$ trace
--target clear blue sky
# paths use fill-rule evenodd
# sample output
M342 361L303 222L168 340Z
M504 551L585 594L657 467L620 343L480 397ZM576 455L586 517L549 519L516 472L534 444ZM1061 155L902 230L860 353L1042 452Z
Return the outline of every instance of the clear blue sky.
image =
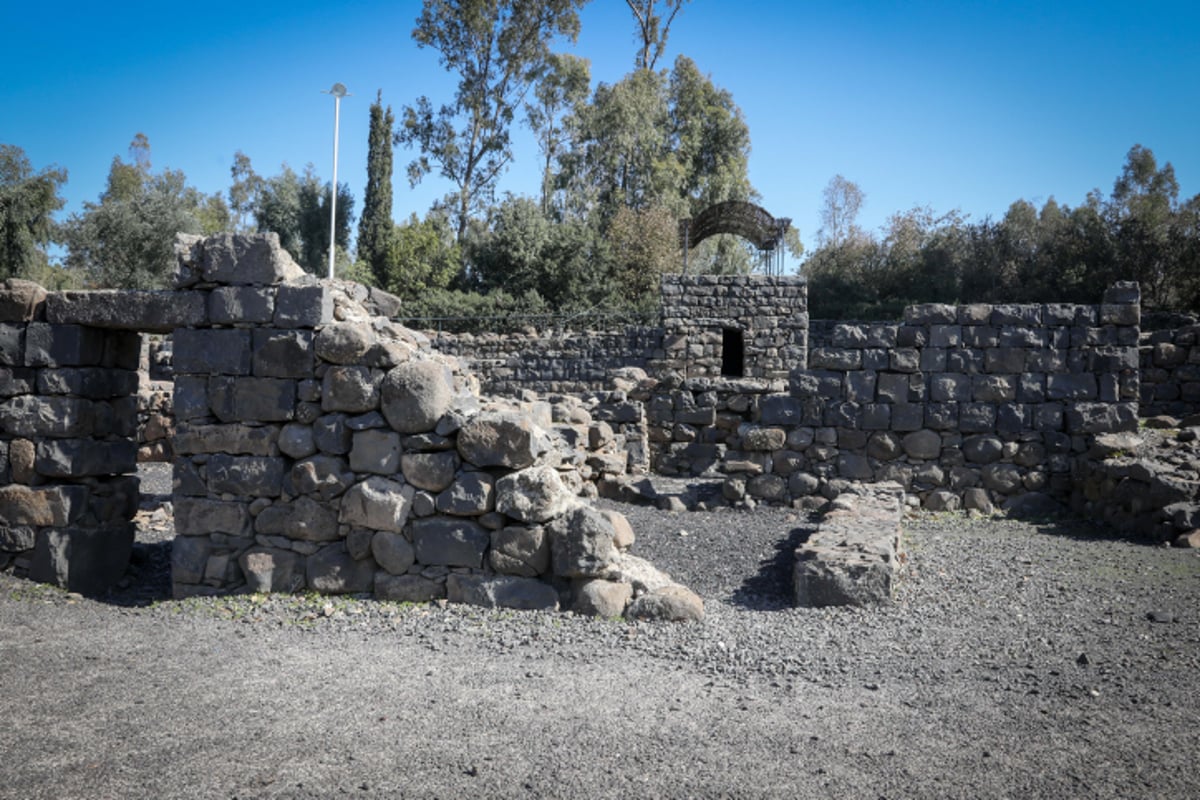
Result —
M1078 205L1094 187L1108 194L1130 147L1138 142L1174 165L1184 198L1200 192L1200 2L1040 0L1036 2L836 2L693 0L675 21L662 67L684 52L741 106L752 135L751 178L771 214L793 218L807 247L814 245L822 188L839 172L867 193L860 224L877 230L892 213L925 204L940 212L958 209L972 218L998 217L1018 198ZM354 94L342 102L339 179L349 184L361 209L367 146L368 108L378 88L397 111L423 93L436 104L450 99L454 84L430 49L418 49L410 36L421 2L265 0L230 2L21 3L3 0L0 25L6 32L0 54L0 142L22 146L37 169L55 163L69 170L66 214L99 197L110 163L140 130L150 138L153 166L180 169L204 192L226 191L233 153L243 149L260 174L273 175L285 161L298 170L311 160L324 180L331 174L333 100L320 92L340 80ZM571 51L592 61L593 81L615 82L632 68L634 53L632 17L622 0L593 0L582 12L582 34ZM410 190L403 170L412 153L396 149L395 219L424 211L450 187L432 175ZM500 182L501 191L534 195L538 182L535 146L522 128L514 164Z

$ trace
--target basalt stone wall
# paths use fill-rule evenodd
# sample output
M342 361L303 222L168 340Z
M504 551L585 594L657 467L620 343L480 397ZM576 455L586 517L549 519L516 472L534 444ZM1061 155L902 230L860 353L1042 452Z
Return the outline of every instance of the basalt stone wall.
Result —
M463 358L480 378L482 390L487 393L514 397L527 390L543 393L566 393L581 394L603 390L608 387L613 373L629 368L653 369L664 360L662 328L632 325L622 330L593 330L579 331L548 329L499 334L458 334L443 332L426 332L438 351Z
M576 497L588 488L584 470L603 471L603 456L614 447L610 426L585 420L566 403L482 400L476 379L455 358L434 351L425 337L380 317L362 286L302 277L277 247L260 251L257 239L222 237L183 243L179 283L205 296L208 323L178 328L173 333L175 490L172 576L176 596L245 590L370 594L383 599L419 601L436 598L521 608L556 608L563 603L588 613L696 619L703 613L698 598L626 551L634 535L621 515L592 509Z
M1141 412L1143 416L1168 415L1182 417L1200 412L1200 325L1195 318L1172 315L1169 326L1143 331L1140 342L1141 390Z
M138 505L138 481L135 475L135 429L139 342L137 333L47 321L47 294L40 286L12 279L0 285L0 568L83 592L96 592L122 576L134 541L132 521Z
M690 276L666 275L661 284L664 337L662 367L689 378L714 377L765 379L785 378L796 366L805 363L808 343L807 282L797 277L745 276Z
M986 507L1030 490L1069 495L1073 458L1085 454L1095 434L1132 429L1137 426L1139 293L1136 284L1118 284L1107 292L1101 305L921 305L908 308L903 323L858 323L833 325L828 345L810 350L807 369L794 370L787 383L702 379L665 382L647 408L655 468L666 473L727 475L725 494L732 501L795 502L816 493L832 496L848 481L896 481L932 508Z

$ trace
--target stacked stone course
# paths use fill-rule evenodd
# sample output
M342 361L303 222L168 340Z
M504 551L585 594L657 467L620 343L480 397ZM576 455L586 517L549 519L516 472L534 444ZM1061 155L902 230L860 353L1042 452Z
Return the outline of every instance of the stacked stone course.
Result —
M1140 342L1141 391L1140 395L1142 416L1168 415L1181 417L1200 412L1200 325L1194 317L1172 315L1167 326L1142 332Z
M76 591L96 591L120 578L128 561L134 535L131 521L137 509L139 495L135 467L135 396L138 380L139 336L135 333L106 330L78 324L57 324L56 313L40 285L11 279L0 286L0 566L39 581L55 583Z

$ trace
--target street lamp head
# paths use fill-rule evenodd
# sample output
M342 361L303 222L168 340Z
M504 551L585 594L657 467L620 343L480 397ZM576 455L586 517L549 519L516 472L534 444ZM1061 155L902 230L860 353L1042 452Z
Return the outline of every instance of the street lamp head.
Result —
M330 90L323 92L334 96L339 99L349 95L345 85L339 82L332 85Z

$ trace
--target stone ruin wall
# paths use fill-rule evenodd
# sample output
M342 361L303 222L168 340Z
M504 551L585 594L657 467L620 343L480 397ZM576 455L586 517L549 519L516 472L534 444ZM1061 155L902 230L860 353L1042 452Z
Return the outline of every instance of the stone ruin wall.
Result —
M46 292L30 284L0 286L0 353L5 397L0 399L0 567L80 591L98 592L121 576L128 561L138 497L135 469L139 332L173 332L174 508L176 535L172 548L172 581L176 597L237 591L300 591L372 593L377 598L420 601L436 598L520 608L572 608L583 613L694 620L704 613L698 597L628 551L634 533L619 513L595 510L585 501L605 475L629 470L626 452L606 422L593 420L581 401L494 402L480 396L476 379L453 358L431 351L427 339L378 315L382 302L363 286L305 277L271 236L221 236L202 240L181 236L176 292Z

